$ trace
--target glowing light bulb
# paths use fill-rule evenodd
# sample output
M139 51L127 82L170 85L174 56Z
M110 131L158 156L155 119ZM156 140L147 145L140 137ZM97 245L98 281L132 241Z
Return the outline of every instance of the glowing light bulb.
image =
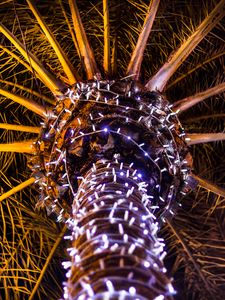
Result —
M136 293L136 289L134 287L130 287L129 290L129 292L133 297Z

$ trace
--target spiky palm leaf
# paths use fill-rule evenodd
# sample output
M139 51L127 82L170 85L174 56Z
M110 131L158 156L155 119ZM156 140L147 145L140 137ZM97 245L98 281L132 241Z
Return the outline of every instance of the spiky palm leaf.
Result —
M67 256L66 250L67 242L62 241L66 228L54 222L54 217L48 216L42 211L35 211L38 193L34 188L29 186L34 180L26 166L26 159L22 153L33 153L32 141L35 140L39 131L41 118L46 116L55 101L55 95L61 96L65 88L81 78L88 79L99 73L119 77L135 74L135 78L147 83L148 88L165 89L168 98L180 111L180 118L187 132L202 134L189 136L194 163L194 172L206 180L199 179L200 188L182 199L183 205L172 220L168 220L162 231L168 243L168 256L167 263L175 280L174 284L178 291L177 299L222 299L225 288L224 265L224 189L224 141L224 130L223 71L225 50L223 37L224 25L223 18L225 6L224 1L220 1L214 14L209 14L217 4L212 1L161 1L157 11L158 1L152 1L152 6L148 10L149 1L78 1L80 19L76 20L76 6L74 1L37 1L37 8L29 1L9 1L0 2L1 28L0 62L1 124L1 163L1 194L0 198L1 212L1 295L3 299L57 299L61 296L63 276L60 264ZM134 51L136 43L140 47ZM173 51L171 59L167 61ZM148 42L146 49L144 43Z

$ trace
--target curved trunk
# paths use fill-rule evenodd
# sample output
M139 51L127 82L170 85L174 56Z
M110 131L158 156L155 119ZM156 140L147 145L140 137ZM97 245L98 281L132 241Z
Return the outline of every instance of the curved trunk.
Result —
M73 205L73 212L74 220L72 237L74 245L69 250L72 260L72 267L66 276L69 276L65 298L72 299L170 299L174 292L171 284L165 274L166 270L162 261L165 255L163 239L157 238L158 223L154 215L153 197L146 193L146 183L142 181L141 177L137 170L116 160L112 162L99 161L87 172L79 186Z

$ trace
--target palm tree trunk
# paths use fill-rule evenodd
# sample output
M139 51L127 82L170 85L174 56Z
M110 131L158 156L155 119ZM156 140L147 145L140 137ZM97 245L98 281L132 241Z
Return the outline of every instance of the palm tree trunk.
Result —
M169 103L162 95L156 92L147 92L138 82L129 80L119 80L115 81L92 81L76 84L73 90L68 90L63 99L59 99L54 113L49 118L40 134L40 140L36 143L38 160L45 175L37 180L42 192L41 203L58 215L58 220L64 220L69 224L72 234L69 238L73 244L68 250L72 258L72 262L65 262L63 266L71 268L67 274L68 279L64 295L64 299L152 299L156 300L171 299L174 291L170 281L165 274L166 270L162 261L165 255L163 240L157 238L158 225L174 212L181 195L191 186L189 154L184 138L184 133L175 112L173 112ZM34 162L34 172L40 172L40 165L36 171Z
M64 299L171 299L174 291L170 281L165 274L166 270L162 261L165 255L163 240L157 237L158 225L154 212L151 196L147 194L146 184L141 178L136 169L122 163L117 158L111 162L100 160L85 174L79 186L73 205L73 230L72 234L73 246L69 250L72 260L71 268L67 275L69 277Z

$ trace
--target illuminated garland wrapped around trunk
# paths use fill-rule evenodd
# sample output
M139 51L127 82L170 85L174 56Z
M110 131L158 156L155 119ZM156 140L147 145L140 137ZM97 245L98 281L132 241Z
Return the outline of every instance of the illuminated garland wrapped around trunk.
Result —
M71 230L71 236L66 237L72 241L72 246L68 250L72 258L71 262L64 262L65 268L69 268L67 275L68 279L64 295L64 299L172 299L174 291L170 281L166 276L166 271L162 261L165 255L163 240L157 237L157 231L163 221L174 213L181 195L186 193L195 184L190 176L190 156L185 141L185 134L175 112L162 94L148 91L139 83L128 78L119 80L103 81L97 80L77 83L58 98L55 109L48 116L36 145L37 154L31 163L40 191L39 205L47 207L48 211L57 213L59 221L65 221Z

